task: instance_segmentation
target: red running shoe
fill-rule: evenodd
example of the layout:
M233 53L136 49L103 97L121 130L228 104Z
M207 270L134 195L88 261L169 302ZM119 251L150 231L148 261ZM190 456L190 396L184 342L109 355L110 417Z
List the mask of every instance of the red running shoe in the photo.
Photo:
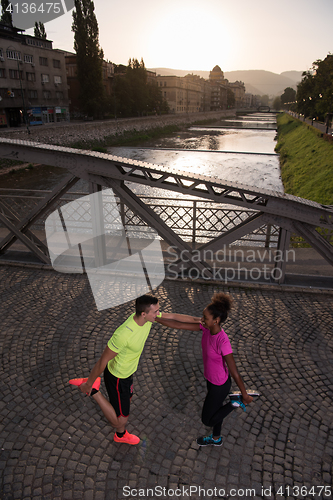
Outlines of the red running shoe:
M86 382L87 382L88 378L76 378L78 379L73 379L69 380L69 384L77 386L79 386ZM99 376L95 381L92 387L92 392L95 388L94 395L99 390L101 382L101 378Z
M126 429L124 436L120 438L118 437L116 433L115 433L114 437L114 441L120 443L124 443L132 445L135 445L139 443L140 442L140 438L132 434L128 433L128 432Z

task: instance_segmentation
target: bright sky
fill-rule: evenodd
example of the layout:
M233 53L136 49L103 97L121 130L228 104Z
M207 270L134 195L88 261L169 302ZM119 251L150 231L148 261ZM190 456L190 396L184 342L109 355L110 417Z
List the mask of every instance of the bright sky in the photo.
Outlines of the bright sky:
M95 0L95 12L99 26L99 39L106 58L117 64L127 64L129 58L143 59L147 68L162 67L190 70L210 70L217 64L225 71L259 69L279 73L292 70L303 71L308 70L317 59L324 59L329 52L333 53L333 0L227 0ZM56 20L46 23L45 28L49 39L53 40L53 47L73 52L72 13L70 12ZM26 32L33 35L33 29Z

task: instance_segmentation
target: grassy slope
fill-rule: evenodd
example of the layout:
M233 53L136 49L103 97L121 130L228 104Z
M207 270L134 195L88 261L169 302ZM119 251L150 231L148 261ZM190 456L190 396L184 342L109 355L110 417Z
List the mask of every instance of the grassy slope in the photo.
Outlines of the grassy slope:
M275 150L280 154L281 173L284 186L286 193L315 201L322 204L333 205L333 144L322 139L319 132L286 114L278 115L278 142Z

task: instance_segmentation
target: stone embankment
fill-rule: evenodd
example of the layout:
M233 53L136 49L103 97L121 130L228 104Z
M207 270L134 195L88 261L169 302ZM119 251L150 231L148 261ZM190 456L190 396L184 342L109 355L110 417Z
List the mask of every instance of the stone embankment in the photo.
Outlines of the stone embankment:
M114 120L83 122L68 122L29 127L30 133L29 135L25 126L18 129L4 129L0 130L0 136L15 139L27 140L35 142L65 146L69 146L80 141L82 143L94 141L103 141L105 137L120 135L125 132L138 131L146 131L157 128L161 128L173 125L183 126L200 121L219 119L228 116L235 116L235 110L227 110L213 112L155 116L135 118L127 118Z

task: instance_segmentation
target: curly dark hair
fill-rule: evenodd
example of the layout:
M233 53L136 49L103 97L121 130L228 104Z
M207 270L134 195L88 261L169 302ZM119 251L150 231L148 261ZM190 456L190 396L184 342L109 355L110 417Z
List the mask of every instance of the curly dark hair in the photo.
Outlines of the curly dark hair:
M231 310L233 303L233 299L229 295L222 293L215 293L211 299L213 301L207 306L207 310L212 314L214 319L218 317L220 318L220 323L223 323L227 319L229 311Z

